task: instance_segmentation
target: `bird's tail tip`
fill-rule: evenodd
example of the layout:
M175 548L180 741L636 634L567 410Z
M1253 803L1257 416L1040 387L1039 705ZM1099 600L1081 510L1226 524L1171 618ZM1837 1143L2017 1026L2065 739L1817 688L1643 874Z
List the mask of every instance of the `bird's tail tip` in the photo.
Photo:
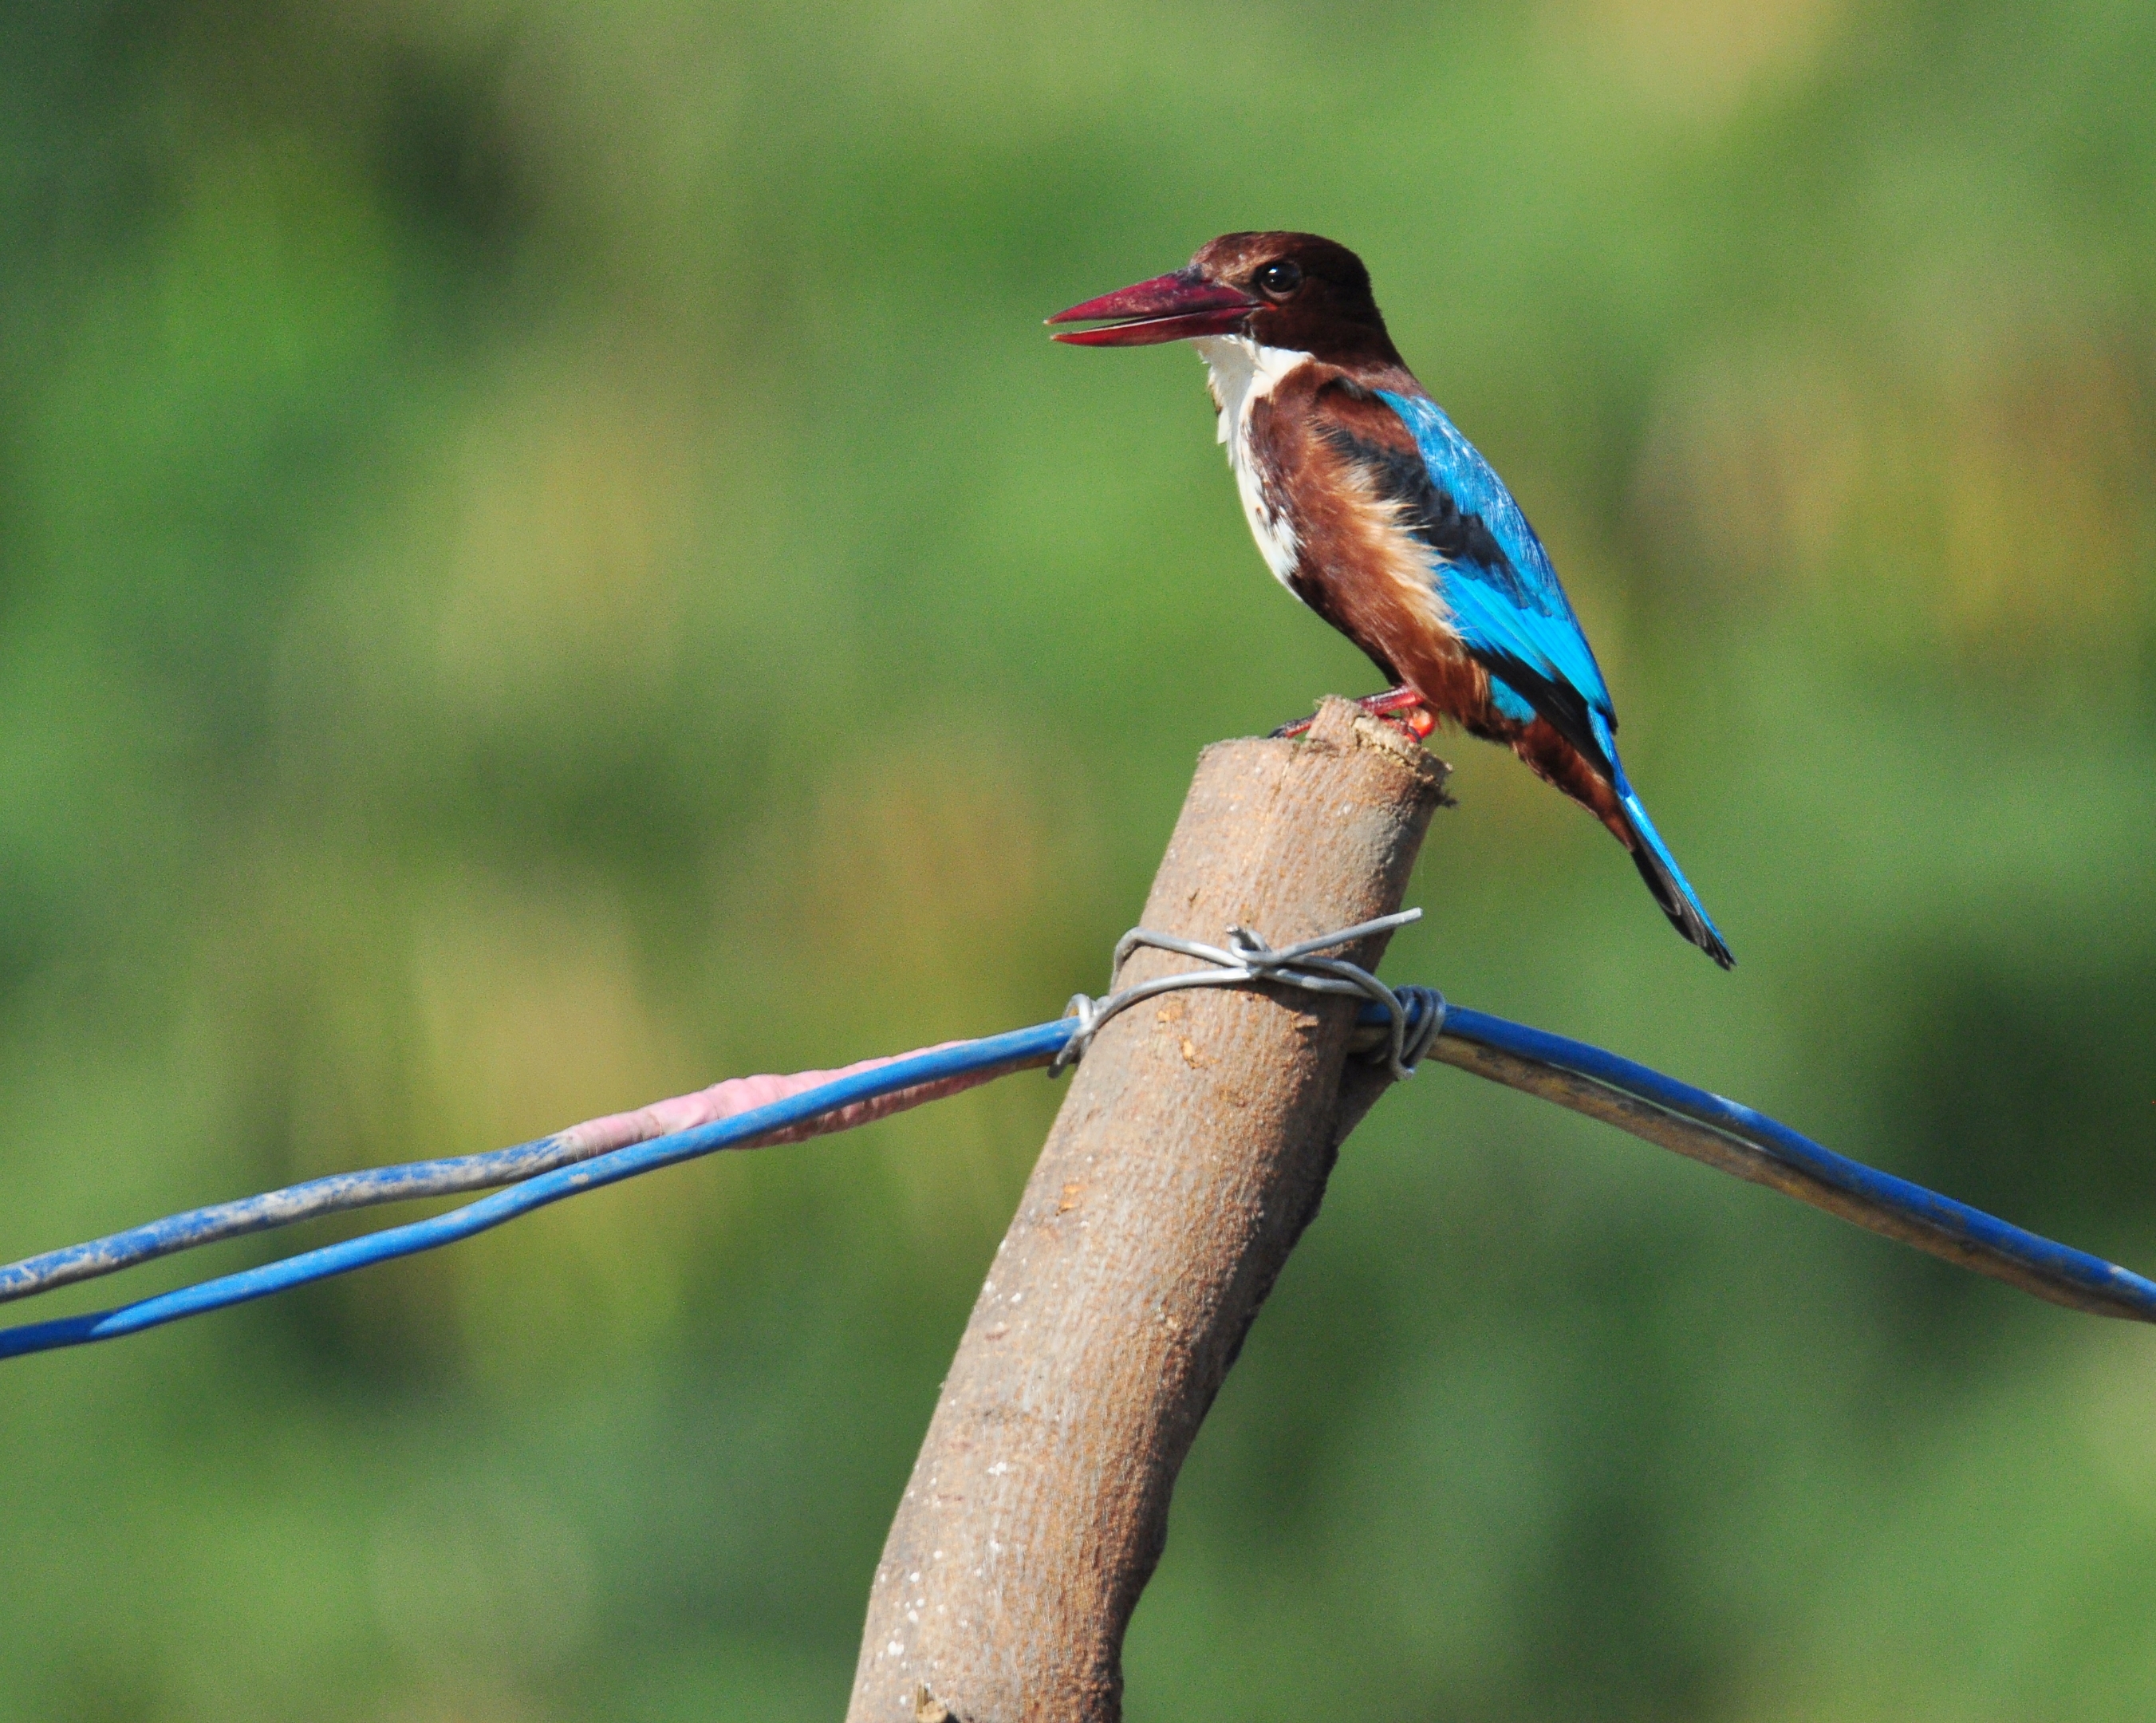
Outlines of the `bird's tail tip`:
M1732 952L1680 874L1666 873L1649 847L1643 845L1633 852L1635 864L1672 926L1688 941L1702 950L1725 971L1734 969L1736 963Z
M1620 789L1620 798L1635 840L1630 849L1635 864L1664 913L1681 936L1702 950L1725 971L1735 967L1734 956L1646 814L1643 806L1627 784Z

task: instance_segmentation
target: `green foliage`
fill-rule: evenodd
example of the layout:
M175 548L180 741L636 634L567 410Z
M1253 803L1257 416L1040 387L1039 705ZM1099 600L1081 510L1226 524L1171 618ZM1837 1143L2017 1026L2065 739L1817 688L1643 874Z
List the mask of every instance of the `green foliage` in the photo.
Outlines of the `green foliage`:
M1042 314L1173 264L1223 228L1301 225L1364 251L1403 348L1543 526L1615 688L1635 777L1743 961L1724 977L1671 936L1607 837L1507 760L1468 741L1389 969L1747 1098L1846 1150L2145 1267L2156 1259L2156 15L2144 6L1574 0L1508 7L538 4L21 4L0 20L0 1025L8 1256L326 1170L493 1146L741 1071L819 1065L1052 1016L1133 918L1198 746L1373 685L1367 666L1271 585L1246 541L1189 357L1052 348ZM2156 1356L2147 1337L2029 1302L1593 1127L1433 1068L1366 1126L1206 1429L1129 1651L1132 1718L1815 1720L2134 1716L2156 1710ZM829 1717L842 1705L870 1569L953 1340L1056 1098L1034 1077L838 1141L659 1176L439 1254L127 1342L6 1367L0 1719Z

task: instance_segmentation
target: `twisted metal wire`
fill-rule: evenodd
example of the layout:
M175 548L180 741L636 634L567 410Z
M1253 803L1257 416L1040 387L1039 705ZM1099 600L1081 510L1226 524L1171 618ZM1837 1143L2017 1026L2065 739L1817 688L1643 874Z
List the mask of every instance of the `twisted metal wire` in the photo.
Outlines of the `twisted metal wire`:
M1376 933L1389 931L1420 919L1420 908L1409 909L1276 949L1261 935L1240 925L1229 927L1224 948L1138 926L1118 941L1111 966L1111 980L1135 950L1147 946L1203 960L1216 967L1160 977L1096 999L1082 992L1073 996L1065 1014L1078 1018L1078 1028L1048 1069L1052 1078L1083 1057L1098 1029L1118 1013L1144 1000L1179 989L1274 982L1326 995L1361 995L1384 1011L1389 1023L1383 1059L1394 1080L1406 1080L1443 1029L1447 1009L1442 995L1431 988L1393 990L1367 970L1345 959L1314 955ZM1421 996L1419 1008L1402 995Z

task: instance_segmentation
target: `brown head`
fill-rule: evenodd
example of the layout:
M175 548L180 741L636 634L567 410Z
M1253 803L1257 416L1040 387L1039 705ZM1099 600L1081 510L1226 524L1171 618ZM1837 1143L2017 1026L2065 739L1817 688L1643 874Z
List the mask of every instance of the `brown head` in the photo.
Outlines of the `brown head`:
M1372 295L1368 271L1353 251L1321 236L1291 232L1226 233L1203 247L1187 267L1072 307L1047 320L1050 325L1086 321L1105 326L1055 333L1055 340L1084 346L1134 346L1210 336L1240 336L1267 346L1308 352L1325 362L1400 365Z

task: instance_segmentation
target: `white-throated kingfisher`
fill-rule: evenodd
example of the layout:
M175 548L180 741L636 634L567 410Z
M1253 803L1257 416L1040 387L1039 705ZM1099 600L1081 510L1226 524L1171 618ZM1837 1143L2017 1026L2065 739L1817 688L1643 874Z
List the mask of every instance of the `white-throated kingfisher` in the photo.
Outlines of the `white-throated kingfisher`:
M1593 812L1625 848L1671 924L1726 968L1734 959L1627 781L1614 745L1615 711L1598 664L1542 543L1506 486L1408 370L1389 337L1362 261L1342 246L1312 234L1273 232L1225 234L1204 246L1185 268L1078 305L1047 320L1101 326L1055 336L1075 346L1120 346L1192 340L1203 359L1245 512L1263 557L1286 589L1358 645L1396 688L1363 703L1373 710L1400 715L1421 736L1444 717L1477 736L1507 745L1534 772Z

